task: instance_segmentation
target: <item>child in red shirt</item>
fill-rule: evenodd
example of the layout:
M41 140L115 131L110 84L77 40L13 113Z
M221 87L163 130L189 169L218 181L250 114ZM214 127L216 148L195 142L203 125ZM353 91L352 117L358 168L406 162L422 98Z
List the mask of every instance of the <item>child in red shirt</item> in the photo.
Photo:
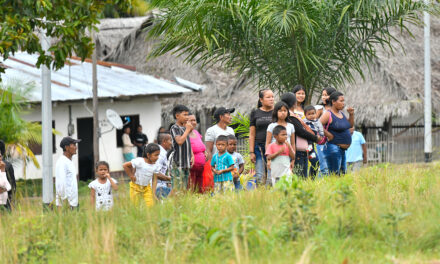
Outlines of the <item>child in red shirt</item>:
M276 142L269 144L266 149L267 163L268 171L269 169L272 181L273 187L277 181L284 175L289 175L292 173L292 169L294 165L295 157L295 152L292 147L287 141L287 132L285 127L281 125L277 125L273 130L273 135L275 138Z

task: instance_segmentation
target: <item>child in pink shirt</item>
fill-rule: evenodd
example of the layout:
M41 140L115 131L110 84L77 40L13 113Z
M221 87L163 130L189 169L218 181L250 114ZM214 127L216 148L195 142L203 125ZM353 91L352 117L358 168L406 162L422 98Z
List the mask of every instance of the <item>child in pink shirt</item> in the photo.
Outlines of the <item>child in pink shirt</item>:
M295 153L291 145L287 142L287 132L285 127L281 125L277 125L273 130L273 135L276 141L268 145L266 149L267 163L268 171L269 169L273 187L282 176L291 174L295 159Z

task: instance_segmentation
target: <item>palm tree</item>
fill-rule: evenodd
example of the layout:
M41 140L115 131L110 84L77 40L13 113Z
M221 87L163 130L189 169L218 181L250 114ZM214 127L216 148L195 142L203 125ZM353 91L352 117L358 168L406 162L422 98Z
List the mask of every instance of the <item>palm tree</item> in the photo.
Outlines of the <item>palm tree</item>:
M203 67L218 63L231 70L236 70L242 75L256 79L260 86L267 87L279 92L289 91L297 84L302 84L309 95L329 85L337 87L346 81L354 82L356 73L364 76L363 66L372 62L376 57L377 46L387 47L392 53L395 39L389 30L392 26L408 32L407 23L414 24L421 23L420 16L422 9L437 14L434 5L425 5L423 1L411 0L173 0L151 0L152 6L161 10L150 33L150 38L159 38L160 42L150 57L158 56L171 52L184 56L187 62L195 64L200 63Z
M128 7L126 6L122 6L121 8L121 5L117 3L109 3L104 6L103 12L103 16L107 18L131 17L142 16L144 16L150 9L148 2L145 0L131 0L131 2Z
M26 112L25 107L29 104L28 99L34 87L32 84L27 83L27 84L17 81L12 81L7 83L0 83L0 137L5 143L9 154L13 153L17 155L19 159L23 161L24 169L29 161L39 168L39 164L30 148L31 144L41 144L41 125L37 123L25 121L21 116Z

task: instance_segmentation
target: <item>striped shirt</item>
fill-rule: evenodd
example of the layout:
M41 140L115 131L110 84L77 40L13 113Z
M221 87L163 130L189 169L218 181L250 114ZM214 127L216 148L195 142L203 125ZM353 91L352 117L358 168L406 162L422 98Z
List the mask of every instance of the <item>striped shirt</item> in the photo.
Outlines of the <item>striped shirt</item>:
M173 158L175 164L178 168L185 169L190 169L191 167L191 145L189 136L188 135L185 141L182 145L180 145L175 141L176 136L182 136L184 133L186 128L185 127L181 127L176 124L175 124L171 127L170 131L173 141L173 149L174 153Z
M211 161L211 166L216 168L216 170L223 170L228 168L233 165L234 165L234 161L231 155L227 152L226 152L220 156L219 157L219 153L216 153L213 157ZM226 172L218 175L214 175L214 182L218 182L231 181L233 180L232 173L230 172Z

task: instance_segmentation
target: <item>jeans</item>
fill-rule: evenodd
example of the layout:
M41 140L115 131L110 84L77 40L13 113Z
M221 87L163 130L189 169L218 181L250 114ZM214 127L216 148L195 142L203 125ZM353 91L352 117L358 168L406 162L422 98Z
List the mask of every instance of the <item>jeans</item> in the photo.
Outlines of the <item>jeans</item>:
M328 175L328 168L326 158L324 153L324 149L325 145L317 145L316 147L317 151L316 152L318 156L319 161L320 173L319 177L322 177Z
M234 185L236 190L241 190L243 189L240 182L240 178L235 178L233 179Z
M324 148L324 155L325 155L328 168L330 174L337 174L335 175L345 174L347 169L346 161L345 150L341 148L337 145L329 143L327 143Z
M156 195L158 199L162 199L166 198L170 194L171 190L172 189L166 186L160 186L156 188Z
M266 163L265 148L265 144L263 143L259 143L255 142L255 146L254 150L256 157L255 169L256 171L257 184L261 184L264 176L266 173ZM263 153L261 153L262 150Z
M294 173L304 178L307 178L308 174L308 159L307 152L303 151L297 151L296 154L295 160L295 164Z

